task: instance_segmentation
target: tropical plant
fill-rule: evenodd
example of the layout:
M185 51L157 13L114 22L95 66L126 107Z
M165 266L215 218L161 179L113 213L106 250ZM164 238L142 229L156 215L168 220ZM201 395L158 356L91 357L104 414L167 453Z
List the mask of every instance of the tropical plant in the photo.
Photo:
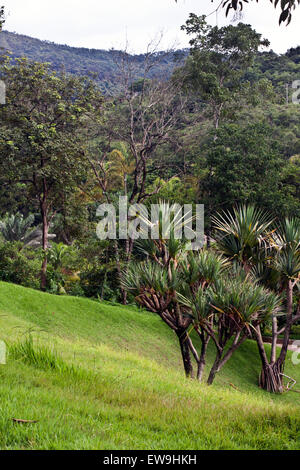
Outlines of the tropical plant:
M0 222L0 231L3 237L6 242L22 242L23 247L38 247L42 246L42 230L36 227L32 227L34 222L35 218L33 214L29 214L25 219L22 214L18 213L14 215L7 214L3 221ZM49 241L56 236L55 234L49 234Z
M217 215L212 217L212 221L215 229L214 236L217 246L221 253L231 261L240 264L248 272L260 261L265 252L263 250L266 245L271 224L272 224L272 219L268 213L251 205L242 205L234 208L233 211L226 211Z
M180 280L174 267L169 270L157 263L149 262L142 262L144 263L131 264L128 270L123 271L121 281L122 287L133 295L137 303L148 310L159 315L162 320L176 333L179 341L185 373L187 377L193 377L193 370L190 353L191 345L191 340L187 332L192 323L192 316L184 311L180 306L176 293Z
M216 358L209 375L208 380L208 384L212 383L216 374L226 363L239 346L248 338L255 337L255 330L261 323L266 321L271 315L275 315L280 311L281 303L280 297L261 286L256 285L247 278L244 280L238 279L222 280L216 285L214 290L211 295L211 304L216 313L216 332L211 333L211 337L215 343L217 349Z
M26 241L28 237L31 233L33 229L32 228L33 223L35 218L33 214L29 214L25 219L22 214L18 213L14 215L7 214L3 221L0 222L0 230L3 237L7 242L22 241L26 246Z
M139 216L141 224L140 238L137 245L142 254L149 260L139 264L131 264L121 273L121 285L124 290L133 294L136 302L148 310L159 315L164 322L175 332L179 340L184 368L187 377L193 377L193 370L190 351L195 351L188 333L188 329L192 323L192 315L182 307L177 297L180 282L179 271L180 261L185 255L187 243L177 237L178 233L187 222L188 218L183 217L178 207L161 201L150 219L144 210ZM143 237L143 232L145 236L149 228L156 237L149 239Z
M214 312L211 305L211 287L217 283L225 267L225 260L213 253L208 251L203 250L197 253L189 252L186 258L181 262L180 269L180 274L182 281L178 291L178 299L183 306L188 308L189 313L193 318L193 328L199 337L201 342L201 349L199 355L196 350L192 350L193 355L197 363L197 377L201 382L206 361L206 354L209 341L213 333L214 321Z
M53 269L57 271L63 265L64 261L69 253L70 249L70 247L62 243L51 243L51 245L47 253L48 257L48 261L52 263Z
M231 262L236 263L242 267L246 273L257 274L260 283L266 285L282 296L285 292L285 323L279 330L276 308L272 317L272 342L270 361L266 354L260 323L255 326L255 335L262 363L262 369L259 380L259 386L271 392L282 392L284 388L283 381L283 370L289 343L291 328L300 318L299 300L297 300L295 309L293 303L293 291L299 285L300 254L299 250L300 242L300 226L299 219L286 219L282 222L275 224L268 214L252 206L241 206L232 212L226 212L214 218L217 244L218 248ZM285 334L278 359L277 356L277 343L279 334Z
M283 222L279 223L276 230L271 234L269 242L272 250L272 255L269 261L270 268L279 274L279 288L280 292L285 293L285 306L286 310L285 319L285 324L278 330L277 316L273 316L272 327L272 345L270 359L269 361L264 348L263 339L261 333L260 328L257 329L257 342L262 363L262 370L260 376L259 383L261 387L271 392L282 392L284 388L283 381L283 377L284 365L290 340L291 328L300 318L299 280L300 264L300 223L299 219L290 219L286 218ZM277 350L278 336L284 334L282 344L279 355L277 358ZM296 304L294 308L294 291L297 287Z

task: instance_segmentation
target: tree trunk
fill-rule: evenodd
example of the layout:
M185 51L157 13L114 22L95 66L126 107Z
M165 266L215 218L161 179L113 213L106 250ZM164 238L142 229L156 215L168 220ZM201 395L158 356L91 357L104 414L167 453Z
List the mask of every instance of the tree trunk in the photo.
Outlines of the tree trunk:
M293 284L291 280L289 278L286 290L287 298L287 309L286 324L284 334L283 342L278 360L277 361L281 368L283 368L288 349L291 329L293 321L292 315L293 313Z
M274 354L272 349L272 352L271 363L269 364L263 362L262 369L259 379L259 386L264 389L272 393L283 393L284 389L282 372L283 374L284 365L288 348L291 328L292 324L293 300L293 285L291 280L289 278L286 290L287 296L287 308L286 325L285 329L283 342L278 360L274 361ZM278 333L276 329L275 334L275 338ZM276 350L275 352L275 359L276 357ZM272 344L272 348L273 348L273 342ZM274 343L275 341L273 338Z
M222 353L221 351L217 351L217 353L216 358L210 371L209 376L207 382L208 385L211 385L213 382L217 372L219 371L219 367L221 360Z
M269 363L265 350L260 328L259 324L256 328L256 338L259 352L262 364L262 369L259 378L259 387L272 393L283 393L283 379L282 375L283 367L279 360L273 363Z
M277 346L278 334L278 324L276 316L273 316L272 321L272 338L271 355L270 360L271 364L274 364L276 361Z
M206 362L206 354L209 341L210 337L203 339L201 347L201 351L199 360L198 364L197 373L197 379L201 382L203 378L203 374Z
M273 364L263 364L259 379L259 386L263 389L269 392L274 393L282 393L284 389L283 383L282 370L283 369L281 364L277 362Z
M44 290L46 289L47 279L47 260L48 238L49 229L48 220L48 213L47 208L44 202L43 201L41 205L42 225L42 246L44 254L41 271L41 289Z
M184 330L180 330L176 332L176 333L178 337L180 345L182 357L185 373L187 378L193 378L194 376L192 363L190 354L190 350L186 331Z

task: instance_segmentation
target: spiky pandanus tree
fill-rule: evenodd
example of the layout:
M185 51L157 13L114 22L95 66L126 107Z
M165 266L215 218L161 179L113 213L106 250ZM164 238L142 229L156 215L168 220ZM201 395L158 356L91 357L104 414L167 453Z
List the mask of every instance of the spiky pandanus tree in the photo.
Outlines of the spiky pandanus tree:
M211 332L211 336L216 346L216 357L210 372L208 379L208 384L212 384L216 374L225 365L235 352L247 338L255 337L255 332L261 323L267 320L271 314L275 314L280 310L281 302L280 297L261 286L256 285L246 277L245 280L238 279L226 280L222 279L215 288L211 295L210 301L213 308L216 312L216 331Z
M187 242L178 237L178 233L190 219L182 216L181 209L177 206L160 201L149 218L147 212L141 212L139 217L142 223L140 234L141 238L135 244L148 259L146 263L132 264L123 271L121 278L122 288L134 295L136 302L148 310L159 315L162 320L175 332L179 341L186 377L193 377L194 373L191 358L191 351L195 353L195 349L188 334L188 330L193 321L192 315L185 310L180 304L177 293L179 282L179 263L186 253ZM155 237L150 238L143 238L143 232L147 232L149 228Z
M255 334L262 363L262 369L259 379L259 386L271 392L280 393L284 390L283 379L283 370L289 343L291 326L300 319L299 302L294 315L293 300L293 292L299 280L300 258L299 246L300 242L300 225L298 219L286 220L282 223L275 225L271 220L269 215L251 206L243 206L235 209L232 213L224 213L215 217L214 221L216 232L215 236L219 250L234 263L239 264L247 272L254 272L259 273L260 282L272 287L278 294L285 295L286 311L285 317L286 323L279 331L277 325L277 315L275 311L272 317L272 344L270 360L265 350L260 324L255 327ZM278 359L277 356L277 345L278 335L284 333L284 338Z
M193 328L199 337L201 342L201 348L199 354L195 351L192 351L197 364L197 376L198 380L202 380L206 359L207 347L214 330L214 311L211 305L211 291L209 288L215 285L218 281L224 268L225 260L211 252L203 250L197 253L190 252L185 259L181 262L180 271L181 282L178 289L178 297L182 306L186 307L189 313L193 318Z
M300 320L300 308L299 297L296 301L296 305L294 309L294 290L299 284L300 260L300 223L299 219L286 219L278 225L277 230L272 232L270 236L270 250L273 256L269 256L267 268L278 273L279 277L278 288L283 295L285 294L286 304L285 325L278 330L277 316L273 316L272 327L272 343L270 359L269 361L264 346L260 328L257 331L257 342L262 363L262 369L259 380L259 383L261 387L271 392L282 392L284 388L283 383L283 376L284 366L289 344L291 329L293 324ZM283 340L280 352L277 358L277 350L278 336L283 333Z
M242 266L247 274L265 258L265 249L271 229L271 225L273 221L269 214L251 205L236 206L232 211L226 211L218 214L212 218L214 230L214 235L219 251L229 260L234 264Z
M169 270L155 262L143 262L138 264L131 264L128 270L123 272L121 282L124 289L133 294L137 303L149 311L158 314L163 321L171 328L178 337L185 373L187 377L193 378L194 374L191 358L191 350L193 347L188 332L193 320L191 315L181 308L176 292L178 287L179 279L175 268L172 265L171 272L171 276Z

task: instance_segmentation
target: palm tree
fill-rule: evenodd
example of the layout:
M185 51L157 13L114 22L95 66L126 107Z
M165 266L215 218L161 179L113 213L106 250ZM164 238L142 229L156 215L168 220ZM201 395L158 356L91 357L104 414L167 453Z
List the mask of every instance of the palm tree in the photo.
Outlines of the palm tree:
M225 260L212 252L204 250L196 253L189 252L186 258L181 262L180 271L182 282L179 287L178 294L178 298L181 304L189 309L189 311L193 318L193 327L200 339L201 343L201 349L199 355L196 350L191 349L198 366L197 375L198 381L202 380L206 359L207 347L213 331L214 315L210 299L210 287L217 283L225 267Z
M177 294L179 283L179 263L186 256L188 243L178 237L185 224L189 224L190 218L182 216L181 209L161 200L151 215L151 220L145 211L140 214L140 219L143 224L141 232L141 238L136 242L136 246L149 261L139 264L132 264L125 268L121 275L121 285L124 290L133 294L137 303L156 314L175 332L179 340L186 377L193 377L193 369L190 354L196 351L187 332L193 321L192 315L181 306ZM143 231L147 232L149 228L154 235L154 239L143 238Z
M62 265L64 261L70 250L70 247L62 243L52 243L48 251L48 259L52 264L55 271L57 271Z

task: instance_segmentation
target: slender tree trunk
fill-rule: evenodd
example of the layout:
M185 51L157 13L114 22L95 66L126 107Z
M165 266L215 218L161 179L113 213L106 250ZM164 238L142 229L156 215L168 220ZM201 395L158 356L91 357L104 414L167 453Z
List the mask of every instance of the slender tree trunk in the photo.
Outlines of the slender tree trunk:
M41 275L41 289L44 290L46 289L47 279L47 260L48 238L49 229L48 220L48 212L46 204L43 201L41 204L42 226L42 246L44 254L44 257L42 262Z
M293 310L293 285L292 280L289 279L288 282L286 290L287 298L287 308L286 325L284 333L283 343L281 349L280 355L277 361L281 368L283 368L289 344L290 336L291 329L293 320L292 316Z
M210 340L210 336L209 336L206 331L205 333L202 328L196 325L194 327L196 332L198 335L201 341L201 343L200 357L199 357L198 353L196 358L194 354L197 364L197 379L201 382L203 378L203 374L206 362L206 356L208 344Z
M215 377L216 373L220 371L222 367L226 364L233 354L241 345L247 338L247 334L246 336L241 330L236 332L234 339L231 346L227 350L224 354L224 351L226 346L225 342L217 351L216 358L209 375L208 382L207 380L208 385L211 385Z
M185 373L187 378L193 378L194 376L193 368L191 358L189 344L186 331L184 330L178 330L176 333L178 337L180 345L182 357Z
M221 361L222 351L217 351L216 358L210 371L209 376L207 382L208 385L211 385L213 382L215 378L216 374L219 370L219 366Z
M202 341L200 356L200 359L198 364L197 375L197 379L201 382L203 378L203 374L206 362L206 354L209 341L210 338L208 337Z
M276 316L273 316L272 321L272 338L271 355L270 360L271 364L274 364L276 360L277 345L278 335L278 324Z

